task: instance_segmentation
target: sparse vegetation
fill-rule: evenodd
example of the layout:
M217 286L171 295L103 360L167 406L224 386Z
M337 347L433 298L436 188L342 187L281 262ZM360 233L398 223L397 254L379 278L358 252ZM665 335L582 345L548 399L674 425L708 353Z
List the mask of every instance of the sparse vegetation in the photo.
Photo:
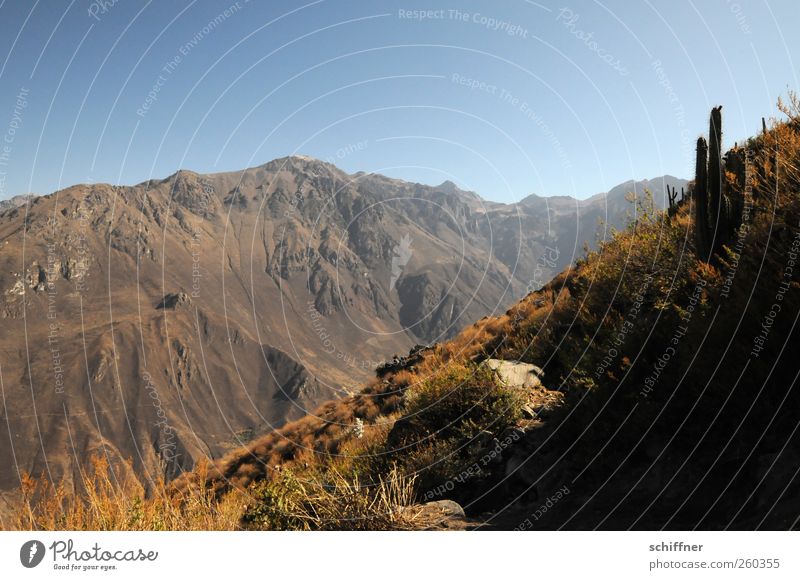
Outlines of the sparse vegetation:
M103 456L97 455L92 457L76 485L77 489L69 489L64 482L54 485L43 475L38 478L24 476L21 489L22 498L12 526L16 529L47 530L232 530L240 529L240 520L247 501L246 495L237 490L218 498L210 488L197 487L176 492L170 489L162 477L153 482L149 494L137 479L131 476L129 468L111 466ZM197 466L199 477L207 476L207 464L203 463Z
M414 503L414 478L405 476L393 468L375 484L364 484L356 474L343 474L336 466L319 472L317 478L308 480L299 479L309 475L308 471L302 472L302 476L295 475L291 470L286 470L273 480L256 484L252 490L253 501L243 517L244 524L253 529L287 530L371 530L410 529L414 527L412 512L405 509Z
M406 416L416 423L422 430L438 439L456 439L470 440L483 431L500 432L520 419L521 396L515 390L504 386L498 382L494 372L486 366L451 362L432 376L412 387L406 394Z

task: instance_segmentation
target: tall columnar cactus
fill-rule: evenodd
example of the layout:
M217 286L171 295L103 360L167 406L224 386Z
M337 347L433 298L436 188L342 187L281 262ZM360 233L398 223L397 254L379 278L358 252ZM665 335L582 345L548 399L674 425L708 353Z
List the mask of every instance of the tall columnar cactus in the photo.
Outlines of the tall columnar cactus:
M721 106L712 109L710 117L709 132L708 175L708 195L709 207L708 211L709 225L712 229L711 234L711 246L715 252L720 249L723 236L727 230L726 215L722 191L724 172L722 162L721 141L722 137L721 122Z
M702 137L698 139L695 187L695 221L697 254L701 258L708 262L712 255L721 251L740 225L745 177L744 152L737 147L732 150L732 154L723 161L721 144L722 138L722 129L721 106L712 109L710 117L709 136L708 142ZM739 192L728 191L726 173L729 170L736 176Z
M711 248L709 236L708 217L707 213L708 207L708 167L707 163L708 145L705 138L701 136L697 141L697 146L695 180L693 196L695 207L695 224L696 246L697 253L700 258L707 260L710 254Z

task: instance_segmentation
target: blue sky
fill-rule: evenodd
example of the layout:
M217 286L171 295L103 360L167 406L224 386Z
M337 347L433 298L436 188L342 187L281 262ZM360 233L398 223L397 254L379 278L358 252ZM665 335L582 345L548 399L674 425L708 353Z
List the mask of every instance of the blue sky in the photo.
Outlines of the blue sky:
M511 202L529 194L589 196L624 181L668 174L691 177L695 137L706 129L709 108L722 103L726 145L760 130L761 117L774 115L777 97L798 86L796 61L800 58L800 39L796 33L800 7L792 0L563 2L384 0L146 2L132 0L4 1L0 6L0 199L28 191L46 193L81 182L133 183L169 175L180 167L205 172L236 170L296 152L330 160L349 172L365 170L436 185L447 178L492 200Z

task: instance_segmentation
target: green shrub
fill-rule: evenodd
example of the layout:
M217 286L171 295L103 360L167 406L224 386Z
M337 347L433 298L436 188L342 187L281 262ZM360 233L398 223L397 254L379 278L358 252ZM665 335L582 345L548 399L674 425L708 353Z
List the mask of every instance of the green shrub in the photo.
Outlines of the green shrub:
M450 363L444 369L410 389L406 399L406 415L438 439L471 438L481 431L498 433L520 420L523 401L521 394L517 389L506 387L496 380L495 372L486 366L464 363Z

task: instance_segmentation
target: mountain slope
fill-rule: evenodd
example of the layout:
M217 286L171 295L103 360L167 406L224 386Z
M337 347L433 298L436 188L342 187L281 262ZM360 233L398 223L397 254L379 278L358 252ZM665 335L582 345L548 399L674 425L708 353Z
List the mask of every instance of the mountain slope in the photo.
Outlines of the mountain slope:
M26 212L17 207L0 215L0 312L6 329L1 339L4 412L8 419L11 444L0 449L0 460L26 471L74 475L88 453L101 452L116 460L131 458L137 474L166 473L168 478L192 466L199 457L214 457L307 412L321 401L336 399L356 388L382 360L419 342L430 343L452 337L463 325L504 308L568 263L607 205L599 197L564 209L548 200L507 205L489 203L448 183L436 188L369 174L348 175L329 164L303 157L289 157L240 172L202 175L184 169L167 178L133 186L81 185L31 200ZM0 479L2 489L18 485L18 472L6 469ZM614 209L614 222L625 219Z

